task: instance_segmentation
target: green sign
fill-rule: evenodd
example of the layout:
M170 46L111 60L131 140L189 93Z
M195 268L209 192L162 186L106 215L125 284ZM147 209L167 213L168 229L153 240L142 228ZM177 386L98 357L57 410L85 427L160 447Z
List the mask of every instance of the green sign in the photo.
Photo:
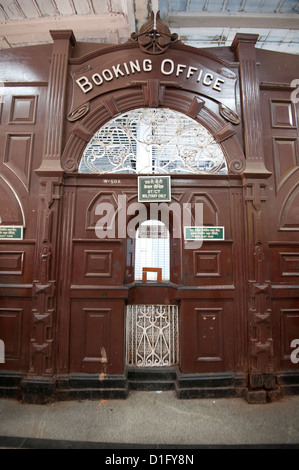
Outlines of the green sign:
M184 228L185 232L185 240L224 240L224 227L212 227L199 226L195 227L186 227Z
M23 238L23 227L21 226L0 226L0 240L22 240Z
M171 181L170 176L144 176L138 177L138 202L171 202Z

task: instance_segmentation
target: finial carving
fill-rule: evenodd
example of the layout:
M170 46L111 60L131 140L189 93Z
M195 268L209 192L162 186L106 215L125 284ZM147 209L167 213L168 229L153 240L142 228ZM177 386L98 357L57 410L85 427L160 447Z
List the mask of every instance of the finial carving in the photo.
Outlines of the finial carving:
M176 42L178 39L178 35L175 33L171 34L169 27L161 20L159 10L156 14L156 26L155 23L155 16L152 10L149 20L143 24L138 33L132 33L131 38L139 43L140 48L146 53L150 54L155 55L161 54L168 50L170 44Z

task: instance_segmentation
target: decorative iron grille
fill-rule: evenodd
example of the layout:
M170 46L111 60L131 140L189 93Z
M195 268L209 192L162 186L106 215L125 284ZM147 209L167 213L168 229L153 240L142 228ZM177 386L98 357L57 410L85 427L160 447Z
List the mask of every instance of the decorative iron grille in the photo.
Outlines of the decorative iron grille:
M128 365L140 367L159 367L175 365L178 361L178 307L174 305L129 305L127 308L127 361Z
M215 141L211 133L203 126L194 120L178 112L167 109L146 108L131 111L114 118L101 128L93 137L87 146L80 163L79 172L84 173L95 173L104 174L109 173L162 174L227 173L226 161L220 145Z

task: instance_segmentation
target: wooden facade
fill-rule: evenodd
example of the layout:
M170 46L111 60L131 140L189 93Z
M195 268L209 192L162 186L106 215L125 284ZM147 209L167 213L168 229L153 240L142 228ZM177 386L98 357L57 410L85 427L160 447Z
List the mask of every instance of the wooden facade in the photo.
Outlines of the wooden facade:
M0 364L0 394L34 402L84 397L126 397L130 388L174 387L178 397L246 396L249 402L262 403L299 390L299 364L291 360L292 341L299 337L299 94L292 82L299 77L299 57L260 50L255 47L257 36L237 34L231 48L197 49L184 45L172 35L159 48L143 38L153 39L153 31L146 29L123 45L101 46L89 43L77 43L72 31L52 31L53 44L1 51L1 76L3 97L0 110L1 125L0 174L1 226L24 227L22 239L4 239L0 241L0 339L5 343L5 363ZM207 128L221 146L227 161L228 175L171 175L172 201L180 203L203 203L205 226L225 226L225 239L209 241L196 250L186 250L182 240L171 239L171 277L168 283L133 282L133 242L123 238L99 240L95 234L96 206L99 202L110 202L117 212L117 197L125 194L130 204L137 201L137 176L128 174L111 175L79 174L78 167L85 147L97 130L114 117L129 110L149 107L171 109L187 115ZM154 304L177 305L179 314L179 359L176 367L132 370L126 364L126 307L130 304ZM205 85L198 80L200 71L207 72ZM131 61L135 62L135 70L124 67ZM166 31L162 24L160 38Z

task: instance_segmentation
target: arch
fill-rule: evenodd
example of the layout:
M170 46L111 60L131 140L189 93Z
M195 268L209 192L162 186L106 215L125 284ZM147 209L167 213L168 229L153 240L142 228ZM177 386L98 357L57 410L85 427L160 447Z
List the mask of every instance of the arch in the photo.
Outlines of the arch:
M2 202L0 210L0 224L7 225L14 225L26 227L26 223L25 214L22 204L16 192L9 182L1 175L0 178L0 199Z
M108 95L105 99L97 99L93 110L79 122L76 123L72 128L63 153L62 160L62 167L66 173L73 173L78 171L79 164L86 146L95 133L111 119L130 110L149 107L149 103L145 101L144 94L141 87L117 91ZM200 124L204 126L213 136L216 142L220 144L226 159L229 173L236 174L241 174L245 167L245 159L243 151L236 134L236 130L234 126L217 113L217 114L207 107L203 106L197 106L202 100L192 93L181 90L166 89L163 100L163 104L159 104L159 108L167 108L181 113L191 117Z
M107 123L92 137L83 154L79 167L79 173L97 173L101 174L114 173L157 174L198 174L227 173L227 167L226 160L220 145L215 140L210 132L203 126L190 117L179 112L168 109L151 107L135 109L114 118Z
M294 231L299 231L299 216L298 212L299 196L299 183L297 183L287 195L283 203L279 218L279 231L286 231L290 232Z

